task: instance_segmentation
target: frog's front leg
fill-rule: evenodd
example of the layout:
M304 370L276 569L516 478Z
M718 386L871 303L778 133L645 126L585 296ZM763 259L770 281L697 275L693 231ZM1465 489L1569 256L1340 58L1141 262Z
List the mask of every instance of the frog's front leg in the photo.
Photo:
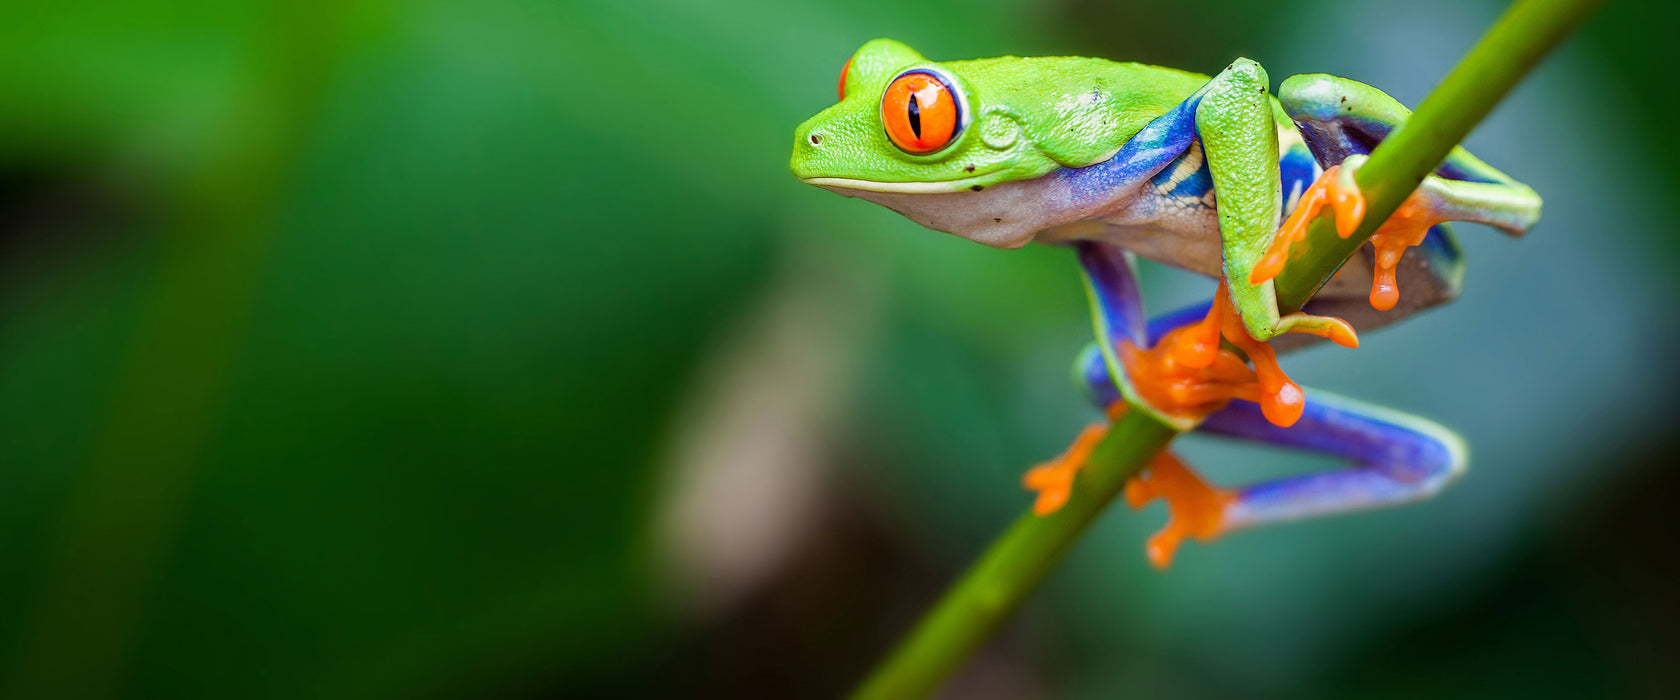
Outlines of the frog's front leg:
M1366 155L1409 117L1409 111L1390 96L1363 83L1327 75L1303 75L1290 77L1280 88L1280 101L1325 171L1301 196L1296 209L1281 227L1263 259L1251 270L1249 282L1259 283L1274 279L1284 268L1292 244L1305 238L1308 224L1327 207L1334 211L1337 233L1346 238L1363 219L1364 201L1353 176L1366 160ZM1407 249L1422 243L1433 225L1449 221L1466 221L1490 225L1514 236L1520 236L1539 219L1541 200L1532 189L1491 167L1458 146L1372 236L1373 258L1370 303L1376 310L1391 310L1401 299L1394 270Z
M1277 123L1268 94L1266 72L1254 61L1239 59L1210 82L1196 111L1196 130L1203 145L1215 189L1225 277L1207 319L1178 338L1178 362L1193 368L1212 362L1222 334L1253 360L1264 392L1260 402L1270 420L1282 426L1293 424L1303 407L1301 390L1281 372L1266 341L1282 333L1303 332L1321 336L1348 347L1358 346L1352 326L1337 318L1297 313L1281 316L1271 280L1253 281L1251 273L1270 247L1283 204L1279 177Z
M1224 268L1230 298L1250 336L1262 342L1287 332L1305 332L1341 340L1351 340L1352 328L1338 319L1300 314L1280 316L1272 284L1251 282L1250 273L1267 252L1279 222L1283 205L1279 169L1277 126L1268 92L1268 76L1257 62L1240 58L1211 81L1196 111L1196 130L1204 146L1215 189Z
M1168 526L1151 538L1147 551L1153 563L1165 567L1184 538L1211 540L1227 532L1263 524L1401 504L1431 496L1465 469L1467 455L1460 439L1444 427L1420 418L1320 392L1307 394L1302 419L1286 430L1270 422L1256 403L1233 400L1196 426L1203 432L1338 455L1353 462L1349 468L1264 482L1235 489L1223 489L1211 486L1171 455L1161 456L1127 486L1126 497L1135 508L1157 497L1167 500L1171 514ZM1120 397L1097 350L1093 345L1081 357L1075 368L1092 401L1111 408Z

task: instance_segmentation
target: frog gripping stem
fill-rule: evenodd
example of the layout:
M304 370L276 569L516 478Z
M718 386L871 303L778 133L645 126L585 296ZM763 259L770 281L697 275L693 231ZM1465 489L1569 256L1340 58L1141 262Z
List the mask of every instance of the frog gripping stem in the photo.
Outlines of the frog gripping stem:
M1013 521L857 687L854 700L908 700L930 696L1040 586L1131 477L1153 461L1185 427L1155 411L1131 410L1092 446L1076 479L1081 490L1051 517L1026 516ZM1305 409L1295 428L1278 428L1257 406L1239 397L1200 423L1204 431L1344 455L1353 463L1341 471L1313 474L1236 489L1236 500L1222 509L1218 533L1266 523L1392 504L1430 495L1463 470L1463 450L1448 433L1428 424L1308 393ZM1518 0L1397 132L1377 145L1360 182L1370 212L1385 217L1405 200L1409 189L1444 162L1473 178L1453 183L1455 190L1493 204L1488 222L1516 235L1538 216L1537 196L1512 197L1508 180L1484 176L1474 159L1453 148L1534 65L1583 21L1602 0ZM1298 311L1375 228L1366 223L1342 242L1325 225L1308 234L1313 245L1272 282L1278 310ZM1117 357L1123 340L1150 347L1156 336L1124 339L1108 332L1099 313L1093 314L1098 326L1099 369L1093 395L1111 401L1122 392L1137 399L1118 375L1125 370ZM873 110L854 85L885 82L896 67L922 59L902 47L885 47L908 59L874 65L860 57L845 102ZM795 133L795 145L835 142L831 124L811 124ZM844 190L846 182L820 182L815 155L795 154L795 170L814 183ZM1087 168L1087 172L1130 183L1131 168ZM1023 238L990 235L978 226L973 239L1019 246ZM957 182L972 193L1001 191L992 183ZM904 206L898 193L860 192L876 200ZM1192 195L1199 180L1192 176L1177 186ZM878 128L861 119L869 139L880 141ZM1311 116L1289 114L1296 126L1313 122ZM1133 500L1150 495L1148 486L1135 486ZM1341 162L1315 152L1320 167ZM985 212L984 222L1004 223L998 215ZM1150 470L1150 479L1172 467ZM1175 327L1190 317L1174 315Z
M1033 506L1034 514L1040 516L1050 515L1060 510L1071 497L1074 479L1089 459L1092 449L1108 434L1108 423L1093 423L1081 431L1069 448L1056 458L1038 465L1023 475L1022 483L1025 489L1038 493ZM1108 422L1116 422L1126 414L1127 404L1120 400L1113 400L1107 407Z
M1065 452L1054 459L1038 465L1023 475L1023 486L1027 489L1038 493L1033 506L1034 514L1040 516L1050 515L1061 509L1071 496L1074 479L1089 457L1090 451L1107 433L1107 426L1101 422L1086 427Z
M1252 284L1263 284L1283 273L1292 245L1306 239L1309 224L1323 214L1326 205L1333 211L1336 233L1345 240L1357 229L1364 216L1365 200L1353 176L1366 159L1364 155L1353 155L1342 164L1328 169L1303 193L1299 204L1279 229L1270 247L1251 273L1249 279ZM1422 244L1431 227L1454 218L1448 213L1453 209L1443 195L1445 188L1439 181L1429 180L1408 196L1396 211L1372 234L1373 262L1370 302L1373 308L1384 311L1394 308L1400 297L1395 271L1406 249Z
M1331 206L1334 212L1337 234L1344 238L1350 236L1364 217L1365 201L1349 171L1344 179L1342 167L1338 165L1325 170L1302 194L1299 203L1280 228L1263 258L1252 270L1249 279L1250 283L1258 285L1272 280L1283 272L1292 245L1305 239L1309 224L1320 215L1326 205Z

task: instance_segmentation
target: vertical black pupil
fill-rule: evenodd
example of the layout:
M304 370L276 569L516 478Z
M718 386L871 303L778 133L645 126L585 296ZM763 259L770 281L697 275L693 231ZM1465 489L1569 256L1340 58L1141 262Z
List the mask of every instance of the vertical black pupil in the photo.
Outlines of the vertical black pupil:
M921 136L920 109L919 100L916 94L911 93L908 107L908 117L911 128L916 137L920 140Z

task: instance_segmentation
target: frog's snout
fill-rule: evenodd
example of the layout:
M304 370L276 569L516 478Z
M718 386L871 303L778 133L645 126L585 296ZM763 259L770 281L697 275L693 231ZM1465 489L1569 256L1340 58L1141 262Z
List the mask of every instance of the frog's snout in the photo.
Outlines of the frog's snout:
M790 166L795 175L801 178L806 178L816 176L811 166L820 159L826 136L825 129L805 124L796 129Z

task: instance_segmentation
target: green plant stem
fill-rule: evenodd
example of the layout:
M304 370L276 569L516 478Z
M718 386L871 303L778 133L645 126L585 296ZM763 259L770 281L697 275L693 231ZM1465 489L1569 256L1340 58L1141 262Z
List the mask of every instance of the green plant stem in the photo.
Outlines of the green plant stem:
M1124 488L1124 483L1178 435L1178 431L1135 409L1119 420L1093 451L1077 479L1071 500L1057 513L1041 518L1029 512L1016 520L945 594L855 692L853 700L894 700L926 697L967 658L1053 569L1067 549ZM1280 309L1297 310L1366 240L1535 63L1571 32L1602 0L1518 0L1403 125L1376 147L1356 178L1368 202L1364 222L1347 240L1337 236L1327 216L1316 221L1276 283Z
M920 623L854 695L856 699L918 698L930 694L958 664L972 652L1054 568L1065 551L1123 488L1128 478L1179 433L1141 411L1131 411L1113 426L1107 436L1094 448L1068 503L1054 514L1042 517L1029 512L1018 518L924 616Z
M1355 233L1344 240L1337 235L1330 217L1319 217L1309 229L1307 238L1293 247L1292 258L1274 284L1281 311L1297 311L1408 197L1531 68L1588 16L1604 0L1518 0L1507 11L1436 88L1422 102L1407 121L1379 144L1355 178L1368 204L1365 217Z

